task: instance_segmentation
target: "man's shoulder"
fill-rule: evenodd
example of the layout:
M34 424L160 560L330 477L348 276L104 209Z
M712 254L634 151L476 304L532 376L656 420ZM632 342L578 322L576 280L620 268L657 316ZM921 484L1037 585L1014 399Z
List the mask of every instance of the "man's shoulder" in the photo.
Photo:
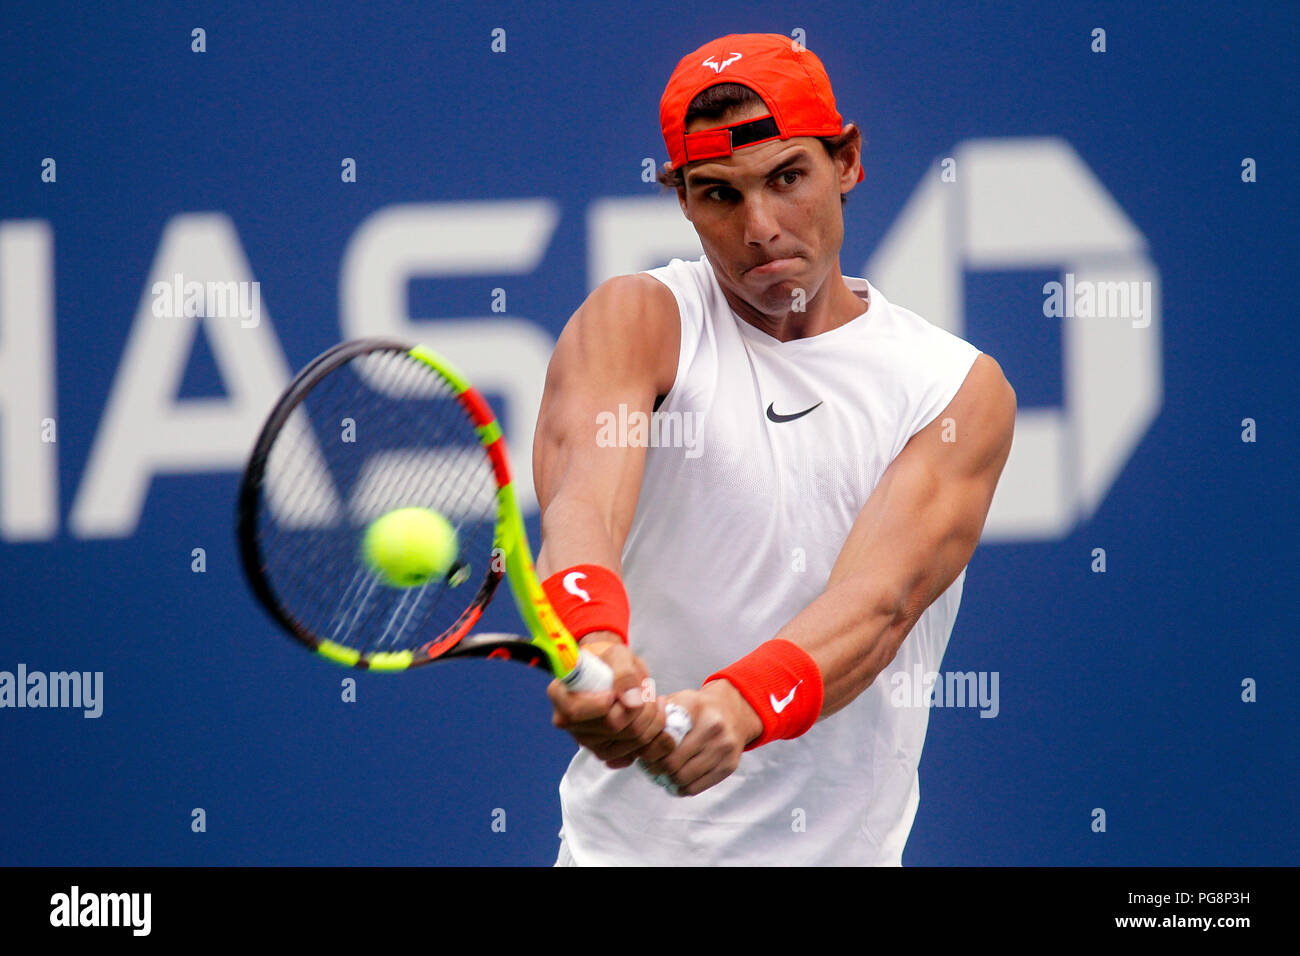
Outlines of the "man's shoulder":
M583 305L583 311L588 313L609 314L625 320L633 316L640 318L648 317L651 321L675 319L677 311L677 300L670 287L649 272L640 272L614 276L601 283L590 293Z
M625 356L650 369L657 395L665 394L675 380L681 339L677 299L669 288L646 273L630 273L609 278L596 287L570 319L561 336L561 343L567 338L580 343L575 353L585 362L591 364L607 364L619 356Z

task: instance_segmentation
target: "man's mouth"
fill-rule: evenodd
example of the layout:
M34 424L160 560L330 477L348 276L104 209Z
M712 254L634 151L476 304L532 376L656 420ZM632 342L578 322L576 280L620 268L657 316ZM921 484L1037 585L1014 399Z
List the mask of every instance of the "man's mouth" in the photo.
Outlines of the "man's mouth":
M751 273L762 275L780 271L792 265L797 261L797 257L789 257L770 260L750 269Z

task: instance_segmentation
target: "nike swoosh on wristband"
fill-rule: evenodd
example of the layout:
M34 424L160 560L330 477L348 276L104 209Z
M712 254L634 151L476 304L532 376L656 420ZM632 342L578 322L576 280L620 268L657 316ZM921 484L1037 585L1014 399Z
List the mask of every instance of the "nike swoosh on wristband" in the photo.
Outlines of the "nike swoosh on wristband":
M769 694L770 703L775 713L779 714L792 702L798 687L802 683L802 679L792 688L786 697L778 701L774 694Z
M820 401L808 409L792 414L782 414L774 412L774 403L769 404L766 413L768 419L773 422L779 423L793 421L806 415L823 403Z
M571 572L564 577L563 582L564 590L573 595L580 598L584 603L590 602L590 595L586 590L578 586L577 582L586 578L587 576L585 572Z

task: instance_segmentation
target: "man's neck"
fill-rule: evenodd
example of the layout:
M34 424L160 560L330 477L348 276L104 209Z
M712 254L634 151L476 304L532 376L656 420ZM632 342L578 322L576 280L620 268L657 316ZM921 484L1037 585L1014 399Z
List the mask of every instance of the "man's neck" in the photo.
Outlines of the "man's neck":
M792 309L780 316L762 313L724 288L723 291L732 308L743 321L781 342L786 342L822 334L846 324L869 309L869 303L850 289L837 271L813 299L808 300L802 310Z

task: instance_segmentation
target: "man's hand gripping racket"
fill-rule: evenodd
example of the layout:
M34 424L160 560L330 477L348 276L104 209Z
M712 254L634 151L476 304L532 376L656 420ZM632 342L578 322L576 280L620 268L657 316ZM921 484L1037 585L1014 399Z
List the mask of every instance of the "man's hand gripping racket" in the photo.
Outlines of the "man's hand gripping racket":
M398 671L440 660L469 657L506 659L546 668L574 693L612 689L612 671L600 658L579 647L552 607L538 579L511 481L510 465L499 424L486 401L451 364L428 348L380 339L343 342L317 357L294 378L271 412L251 453L238 496L237 533L243 566L255 595L285 632L335 664L380 671ZM470 634L505 576L528 634ZM665 731L679 742L691 728L690 716L679 705L667 704ZM654 782L674 790L665 777Z

